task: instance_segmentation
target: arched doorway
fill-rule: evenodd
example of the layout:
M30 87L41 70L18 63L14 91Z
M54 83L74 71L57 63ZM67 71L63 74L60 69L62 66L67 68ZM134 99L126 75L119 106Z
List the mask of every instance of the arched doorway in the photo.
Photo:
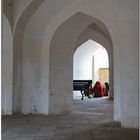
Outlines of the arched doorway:
M97 81L100 81L103 87L106 81L107 82L109 83L109 64L108 55L106 50L103 46L96 42L90 39L88 40L76 49L76 50L73 57L73 80L92 80L92 86L94 86ZM80 90L74 90L73 93L73 99L81 99L81 94ZM92 98L92 95L91 96Z
M110 97L113 98L113 50L111 38L109 33L107 29L103 23L99 20L91 17L82 13L77 13L74 15L60 26L56 31L52 39L50 49L50 62L49 91L50 92L49 99L49 113L52 114L58 114L66 112L71 110L72 108L72 102L73 80L73 56L75 51L79 45L83 43L87 40L91 38L105 47L108 53L109 57L110 72L109 74L110 80L109 78L110 84Z

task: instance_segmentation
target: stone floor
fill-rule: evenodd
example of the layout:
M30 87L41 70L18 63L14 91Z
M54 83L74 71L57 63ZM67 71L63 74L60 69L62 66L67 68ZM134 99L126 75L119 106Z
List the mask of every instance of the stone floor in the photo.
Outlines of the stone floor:
M32 115L26 115L6 116L2 116L2 140L138 140L139 138L139 131L136 129L131 129L121 128L121 127L119 122L114 122L113 119L113 101L112 101L107 98L97 98L87 99L81 100L77 98L77 100L74 100L74 111L70 113L63 115L54 116Z

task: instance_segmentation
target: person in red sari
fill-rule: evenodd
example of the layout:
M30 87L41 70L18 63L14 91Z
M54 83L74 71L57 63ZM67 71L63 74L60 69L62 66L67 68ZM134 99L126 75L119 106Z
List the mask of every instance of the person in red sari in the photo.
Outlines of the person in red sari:
M93 94L94 92L94 97L100 97L104 96L105 90L100 81L97 81L94 86L92 90Z

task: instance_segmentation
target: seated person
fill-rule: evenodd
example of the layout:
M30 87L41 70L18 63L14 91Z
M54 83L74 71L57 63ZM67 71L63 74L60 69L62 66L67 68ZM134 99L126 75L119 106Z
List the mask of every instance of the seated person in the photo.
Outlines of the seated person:
M94 92L94 97L100 97L104 96L104 88L101 83L100 81L97 81L94 86L92 90L93 94Z
M84 92L85 96L88 96L86 97L91 98L90 95L89 89L86 89L85 87Z
M109 88L109 83L107 82L105 82L105 91L104 96L108 96Z

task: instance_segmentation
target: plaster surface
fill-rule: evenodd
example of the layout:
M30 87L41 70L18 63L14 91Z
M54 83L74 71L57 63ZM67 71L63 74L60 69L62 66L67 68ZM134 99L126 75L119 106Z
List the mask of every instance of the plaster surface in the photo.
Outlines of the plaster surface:
M83 80L83 79L87 80L91 79L93 82L93 84L97 81L99 80L99 68L108 68L108 55L104 47L102 46L98 43L90 39L89 40L77 48L77 49L74 54L73 59L73 79L76 80L80 79ZM94 56L94 61L93 59Z
M13 79L12 75L13 69L13 40L11 28L7 17L3 14L2 17L3 20L2 21L3 28L2 31L2 70L2 92L1 96L2 114L12 114L13 97Z
M12 0L14 1L13 6L14 7L13 10L13 26L14 24L13 30L14 30L16 26L19 19L24 11L30 4L31 2L32 4L33 0Z
M101 46L97 43L91 40L89 40L83 44L75 51L73 59L73 79L75 80L79 80L77 79L81 80L85 79L86 80L92 79L92 72L93 74L92 65L92 58L97 49L99 49Z
M23 56L21 61L23 69L22 76L22 94L20 95L22 98L22 109L21 109L23 113L30 113L30 112L42 114L48 114L48 100L49 90L48 86L49 82L46 78L44 83L42 81L45 77L45 76L49 77L49 69L48 71L49 63L49 59L47 58L49 55L49 51L45 53L48 55L45 59L45 65L42 64L42 58L41 54L44 31L43 31L50 21L63 6L67 5L70 1L71 0L66 0L68 1L63 1L63 4L62 4L55 6L50 10L54 2L52 1L47 1L42 4L41 5L35 12L34 16L31 16L30 20L29 21L25 27L25 30L23 30L24 33L22 39L23 39L22 50L22 54ZM44 67L45 72L43 75L42 72L42 67ZM37 22L43 20L44 18L44 14L46 19L42 22ZM48 15L45 13L49 13Z

